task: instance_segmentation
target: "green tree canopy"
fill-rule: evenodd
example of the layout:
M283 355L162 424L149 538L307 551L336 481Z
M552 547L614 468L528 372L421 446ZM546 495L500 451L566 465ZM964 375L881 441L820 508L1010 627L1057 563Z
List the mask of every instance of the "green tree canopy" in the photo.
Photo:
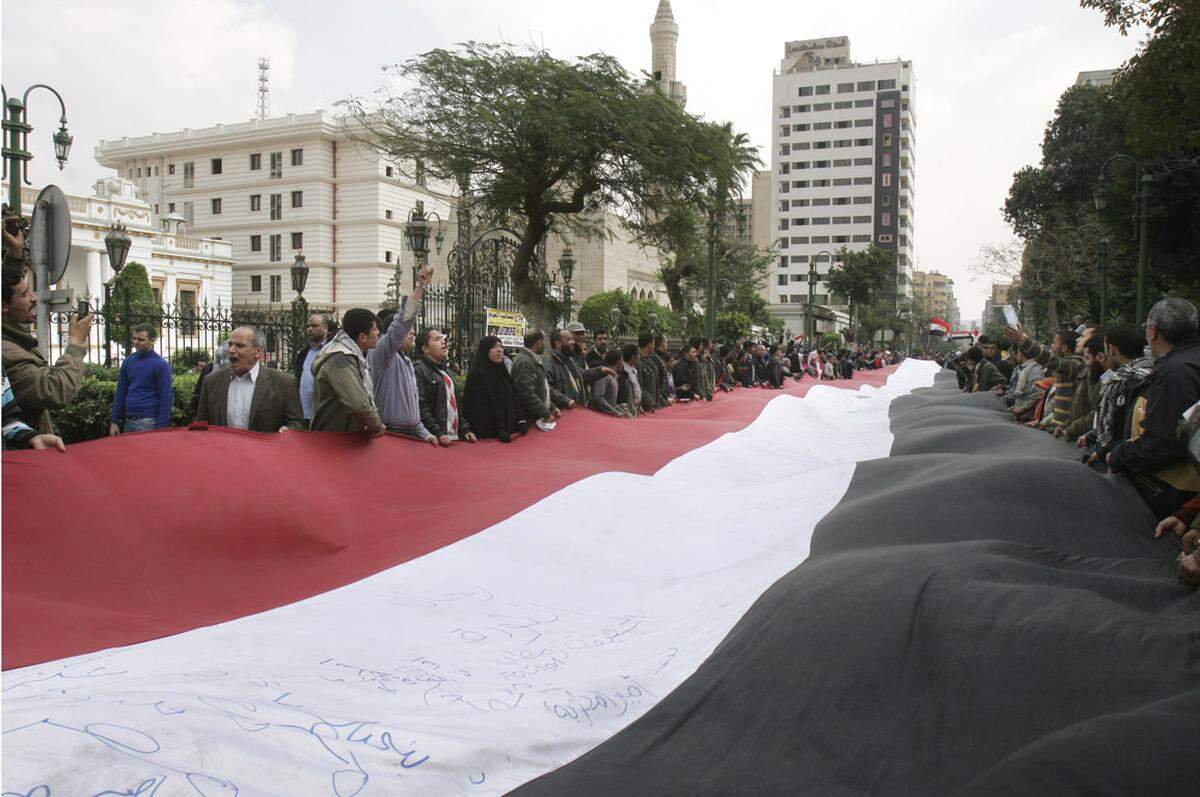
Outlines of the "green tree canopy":
M849 306L852 327L856 317L855 309L868 307L884 297L891 297L894 287L893 281L896 265L896 254L893 250L883 249L872 244L866 250L850 251L843 246L839 254L842 265L831 270L826 280L831 292L845 298Z
M578 319L590 332L601 329L630 337L645 332L656 331L673 337L681 332L681 321L674 312L650 299L635 299L620 289L595 294L580 304ZM620 311L619 322L614 330L611 313L615 306Z
M389 69L409 88L396 94L384 89L374 101L355 99L344 102L352 135L393 159L404 174L455 182L466 192L472 209L491 223L513 227L521 242L510 269L515 296L528 318L547 326L554 315L534 256L538 245L548 232L586 236L603 235L597 210L614 210L641 240L661 240L660 226L672 208L698 204L731 178L721 127L687 114L645 78L632 76L613 58L599 53L564 62L543 50L469 42L452 50L435 49Z
M130 338L126 334L126 325L132 331L132 327L138 323L151 323L158 327L162 314L162 307L155 299L146 268L138 261L129 261L112 282L108 302L104 309L104 314L111 339L115 341L121 341L127 348L130 344ZM127 305L129 312L128 326L125 311ZM128 306L126 302L126 293L128 297Z

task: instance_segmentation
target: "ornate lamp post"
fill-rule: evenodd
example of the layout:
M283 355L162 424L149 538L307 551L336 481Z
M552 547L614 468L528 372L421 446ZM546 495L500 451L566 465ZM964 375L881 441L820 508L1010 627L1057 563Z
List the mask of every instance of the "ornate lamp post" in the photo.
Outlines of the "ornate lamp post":
M830 269L832 271L834 259L834 254L828 250L821 250L814 254L810 259L808 279L808 300L806 308L806 334L809 339L810 345L815 347L816 336L814 307L816 276L817 278L816 265L817 259L821 254L829 255Z
M34 156L26 149L28 134L34 129L27 123L27 109L28 97L34 89L43 88L53 93L60 103L60 128L52 137L57 163L62 170L68 158L73 138L68 132L64 101L56 90L45 84L35 84L27 89L20 99L8 96L7 91L1 87L6 113L2 126L7 138L3 150L5 165L4 175L8 182L8 202L13 213L20 215L22 206L20 195L21 186L29 182L27 164Z
M296 296L292 303L294 324L299 335L305 324L307 317L307 303L302 294L305 289L310 270L306 262L306 258L302 251L297 251L293 264L290 269L291 284Z
M116 281L125 264L132 242L128 235L124 224L114 223L104 238L104 242L113 276L103 284L104 292L104 319L105 367L111 366L111 332L109 323L112 315L110 309L112 284ZM128 285L123 285L123 324L127 333L125 337L129 339L129 315L130 311Z
M1121 153L1111 156L1101 165L1098 182L1093 194L1096 210L1103 210L1106 205L1105 189L1108 184L1107 170L1110 164L1118 160L1124 160L1134 164L1136 176L1135 215L1139 247L1136 304L1136 322L1144 323L1148 311L1147 300L1148 265L1149 251L1148 240L1149 204L1152 197L1152 186L1154 179L1146 170L1142 162L1131 156Z
M686 339L687 333L687 328L689 320L689 316L686 312L682 312L679 317L680 319L682 331L681 332L681 338Z
M610 311L610 317L612 332L614 336L618 331L621 319L621 311L618 305L614 305Z
M426 263L429 252L429 242L431 229L430 218L436 218L438 222L438 228L434 238L437 253L440 254L444 240L443 223L439 214L434 211L428 214L424 213L424 201L418 200L409 215L409 219L405 225L405 239L409 248L414 254L415 259L413 269L413 285L415 289L418 270ZM399 284L397 279L397 293Z
M1108 274L1109 252L1110 243L1107 237L1103 237L1097 243L1097 266L1101 282L1100 289L1100 314L1099 323L1103 324L1107 322L1109 303L1109 278ZM1099 233L1099 228L1088 223L1081 229L1077 247L1072 244L1071 253L1073 262L1078 266L1083 266L1086 254L1082 233L1088 231Z
M573 275L573 270L576 262L572 252L571 246L567 245L564 248L558 260L559 271L564 281L564 294L566 309L566 321L570 322L573 309L571 290L571 282Z
M719 292L723 283L726 287L725 290L720 294L724 299L731 302L734 298L734 287L731 280L724 278L717 279L716 287Z

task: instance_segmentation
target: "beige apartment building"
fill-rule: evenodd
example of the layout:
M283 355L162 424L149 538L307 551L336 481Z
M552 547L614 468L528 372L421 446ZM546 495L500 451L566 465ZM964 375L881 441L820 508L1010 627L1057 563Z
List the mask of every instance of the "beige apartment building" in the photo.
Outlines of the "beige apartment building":
M960 323L960 313L954 293L954 283L953 279L936 271L927 272L915 270L912 274L913 308L921 316L926 317L935 316L947 321L956 326Z

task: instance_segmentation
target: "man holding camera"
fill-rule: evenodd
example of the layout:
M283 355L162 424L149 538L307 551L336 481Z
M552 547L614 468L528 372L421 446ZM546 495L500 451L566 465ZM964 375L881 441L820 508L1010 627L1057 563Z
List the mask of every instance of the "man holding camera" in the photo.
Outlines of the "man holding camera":
M11 385L14 398L21 409L19 419L41 434L55 434L49 411L64 408L75 396L83 381L87 341L93 318L91 313L72 319L68 326L69 344L54 365L49 364L44 354L38 350L36 337L29 332L29 324L35 321L37 298L19 253L10 252L10 239L6 234L2 280L2 306L0 310L3 369Z

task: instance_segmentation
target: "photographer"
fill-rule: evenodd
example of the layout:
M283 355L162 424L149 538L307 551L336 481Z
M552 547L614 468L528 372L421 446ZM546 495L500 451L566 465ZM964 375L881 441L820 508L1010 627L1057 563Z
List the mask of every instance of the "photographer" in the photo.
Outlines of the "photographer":
M39 433L54 434L54 429L48 410L60 409L72 400L82 384L87 341L93 318L90 313L72 320L68 327L69 345L53 366L37 348L37 339L28 331L28 326L36 317L36 297L19 253L10 252L10 245L14 247L17 236L10 236L9 219L5 219L4 257L2 279L2 306L0 312L3 370L11 385L14 397L21 409L17 417Z

